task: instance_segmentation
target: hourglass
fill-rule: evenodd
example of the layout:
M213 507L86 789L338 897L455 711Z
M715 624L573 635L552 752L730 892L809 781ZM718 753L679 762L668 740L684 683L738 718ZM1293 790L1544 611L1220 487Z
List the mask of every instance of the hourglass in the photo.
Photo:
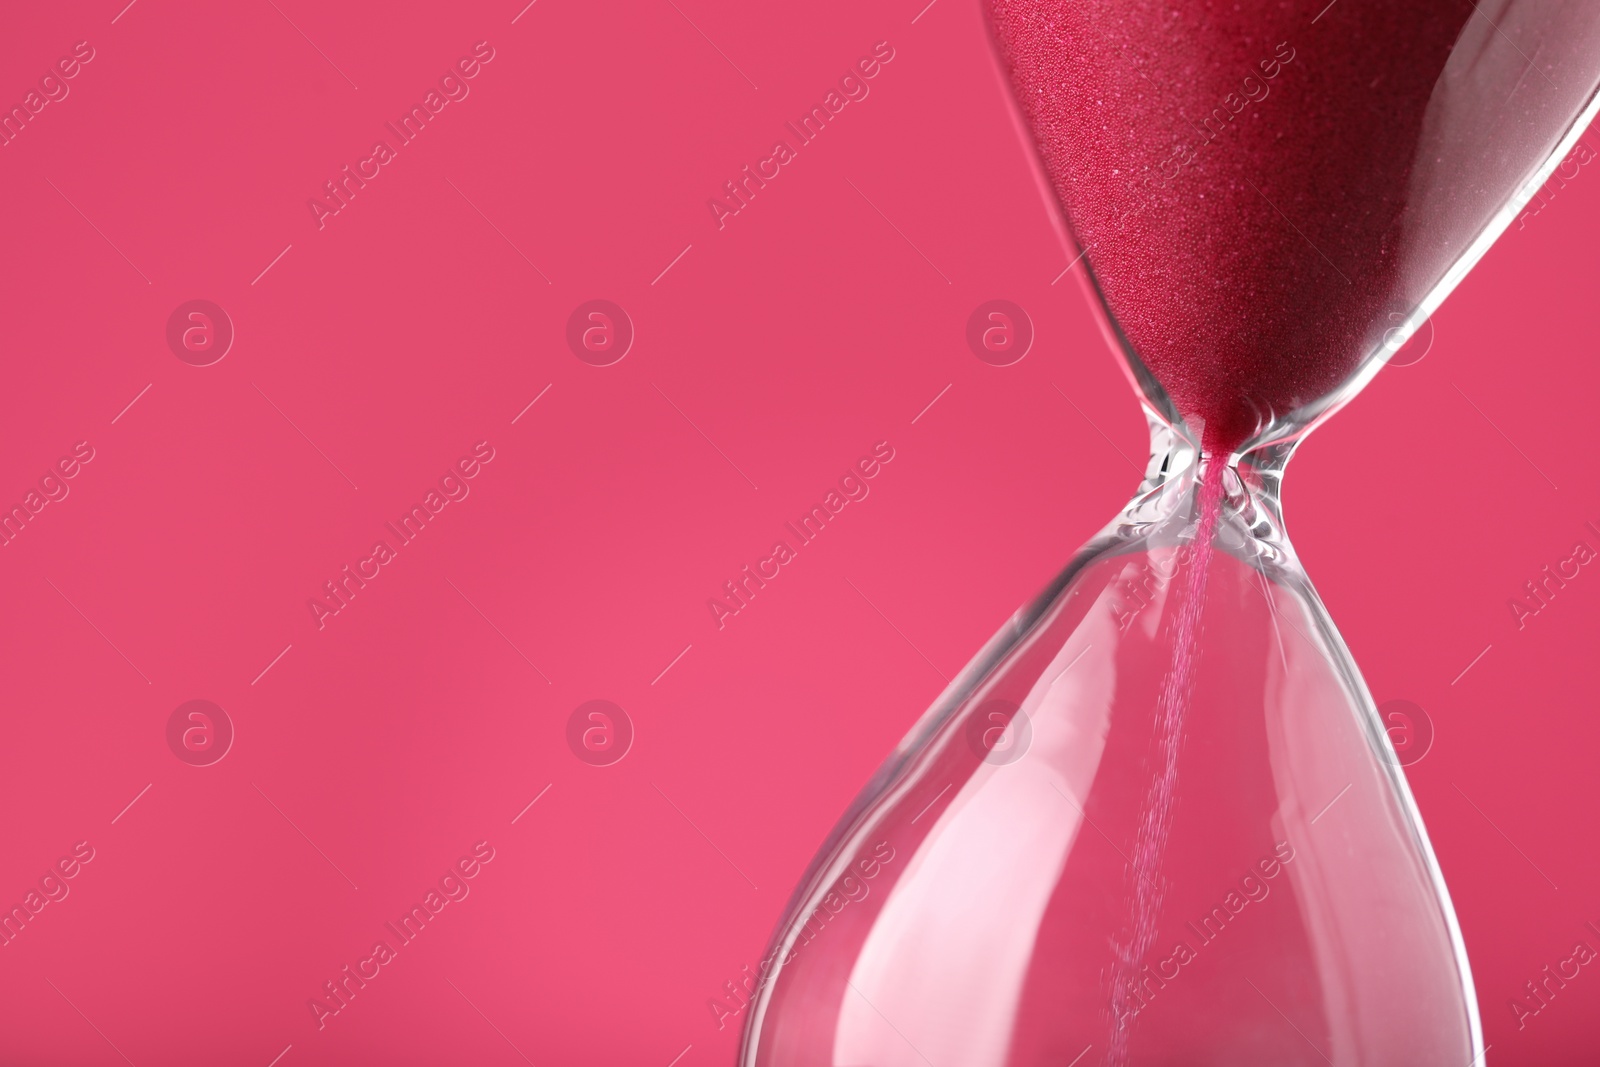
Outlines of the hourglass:
M1087 280L1149 417L1153 445L1145 479L1126 509L980 651L864 788L811 865L753 978L741 1062L746 1067L1087 1067L1091 1064L1384 1065L1463 1067L1480 1062L1483 1041L1466 952L1439 868L1371 695L1285 537L1278 497L1285 463L1305 435L1370 380L1507 226L1592 119L1600 73L1600 6L1588 0L1196 0L986 0L1000 62Z

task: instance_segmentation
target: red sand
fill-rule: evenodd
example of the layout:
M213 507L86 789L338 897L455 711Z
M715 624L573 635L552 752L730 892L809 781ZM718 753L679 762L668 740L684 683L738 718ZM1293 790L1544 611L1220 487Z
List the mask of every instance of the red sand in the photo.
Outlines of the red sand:
M1057 195L1119 328L1211 452L1230 452L1269 421L1329 392L1354 370L1391 312L1412 310L1396 293L1395 245L1424 110L1453 44L1474 8L1464 0L1296 0L987 0L1001 55Z
M1222 476L1218 463L1204 465L1197 497L1197 525L1186 583L1171 624L1173 659L1160 691L1155 719L1156 766L1141 813L1129 869L1130 909L1128 938L1117 945L1111 979L1111 1024L1105 1062L1110 1067L1122 1067L1127 1061L1133 1011L1141 968L1155 943L1167 879L1162 870L1177 797L1179 761L1184 735L1184 721L1190 702L1200 654L1199 644L1214 537L1221 512Z

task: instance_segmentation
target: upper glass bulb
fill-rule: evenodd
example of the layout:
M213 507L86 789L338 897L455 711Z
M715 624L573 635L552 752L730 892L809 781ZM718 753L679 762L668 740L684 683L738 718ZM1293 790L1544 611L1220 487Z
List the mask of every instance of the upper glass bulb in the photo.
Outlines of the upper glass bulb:
M1512 217L1518 190L1535 180L1591 101L1600 69L1600 5L1588 0L1312 0L1212 0L1178 5L1162 0L988 0L993 35L1044 167L1140 383L1158 411L1183 424L1206 450L1226 453L1308 424L1362 381L1362 367L1396 348Z

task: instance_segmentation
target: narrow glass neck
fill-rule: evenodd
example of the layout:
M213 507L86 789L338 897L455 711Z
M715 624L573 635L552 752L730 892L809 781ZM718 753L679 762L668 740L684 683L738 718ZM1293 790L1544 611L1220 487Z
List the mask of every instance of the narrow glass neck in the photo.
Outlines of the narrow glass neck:
M1191 542L1201 528L1208 496L1215 495L1219 515L1208 525L1219 548L1270 570L1292 563L1294 555L1283 526L1280 499L1283 472L1297 444L1299 436L1240 452L1225 454L1206 452L1190 437L1147 408L1151 434L1151 452L1143 483L1120 518L1125 533L1136 533L1157 544Z

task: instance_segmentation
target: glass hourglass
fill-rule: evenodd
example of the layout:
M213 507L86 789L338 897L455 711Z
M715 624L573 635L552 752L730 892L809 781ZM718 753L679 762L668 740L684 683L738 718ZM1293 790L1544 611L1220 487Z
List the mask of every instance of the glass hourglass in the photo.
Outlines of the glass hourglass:
M742 1067L1087 1067L1091 1064L1380 1065L1466 1067L1481 1061L1482 1037L1467 955L1440 870L1370 694L1285 536L1278 500L1283 469L1301 438L1369 381L1511 221L1593 118L1600 75L1600 5L1590 0L1235 0L1174 5L1162 0L985 0L1002 71L1089 283L1148 415L1153 445L1145 479L1128 506L980 651L862 790L803 877L749 986Z

